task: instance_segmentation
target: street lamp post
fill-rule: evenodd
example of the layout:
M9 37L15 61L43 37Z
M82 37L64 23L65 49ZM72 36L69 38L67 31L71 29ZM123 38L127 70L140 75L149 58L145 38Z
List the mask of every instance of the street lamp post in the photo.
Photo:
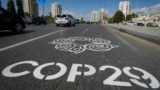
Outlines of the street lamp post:
M104 5L105 3L104 8L104 24L106 24L106 0L105 1Z

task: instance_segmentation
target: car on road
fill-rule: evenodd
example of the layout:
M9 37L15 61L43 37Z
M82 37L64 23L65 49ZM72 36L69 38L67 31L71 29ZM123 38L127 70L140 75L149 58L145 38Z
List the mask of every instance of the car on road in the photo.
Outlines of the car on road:
M80 20L79 19L75 19L75 24L80 24Z
M147 23L146 26L149 27L158 27L158 24L156 23Z
M36 17L30 18L32 17L26 17L26 24L30 25L31 24L39 25L42 24L47 25L47 21L42 17Z
M128 22L127 25L132 26L137 26L137 23L130 21L132 22Z
M144 26L144 24L142 23L137 23L137 26Z
M75 20L72 15L68 14L63 14L61 15L57 15L55 19L56 26L59 27L60 25L67 26L75 26Z
M26 28L25 19L22 17L21 16L9 13L9 12L1 7L0 8L0 30L12 30L12 31L17 33L18 32L23 32L23 29Z

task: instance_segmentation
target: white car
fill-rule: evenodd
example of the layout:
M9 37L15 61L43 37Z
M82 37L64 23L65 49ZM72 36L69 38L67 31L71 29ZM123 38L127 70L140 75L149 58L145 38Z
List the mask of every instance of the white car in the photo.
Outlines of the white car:
M133 22L128 22L127 25L132 26L137 26L137 23Z
M55 19L56 26L59 27L60 25L69 26L75 26L75 19L71 16L73 15L67 14L63 14L61 15L57 15Z

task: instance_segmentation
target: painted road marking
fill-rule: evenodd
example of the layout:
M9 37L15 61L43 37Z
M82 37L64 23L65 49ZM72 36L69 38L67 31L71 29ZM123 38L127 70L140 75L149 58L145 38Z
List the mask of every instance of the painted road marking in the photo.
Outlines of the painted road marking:
M72 52L76 54L82 53L83 52L87 50L94 51L110 51L111 49L119 47L120 46L111 44L111 41L109 40L104 39L100 38L96 38L82 37L71 37L67 38L62 38L54 40L48 43L51 44L55 45L55 49L57 49L63 51L67 51ZM88 42L84 44L83 44L80 42Z
M133 87L132 84L133 82L135 86L136 85L137 85L144 88L149 88L156 89L160 88L160 83L153 75L146 71L140 68L136 67L125 67L121 70L120 68L114 66L108 65L102 65L104 66L100 66L98 70L100 71L97 73L101 74L99 72L104 73L109 73L108 70L114 70L115 72L105 79L103 82L104 85L116 86L125 87ZM10 77L14 78L24 76L29 74L32 73L34 77L40 80L54 80L63 76L66 74L68 69L66 65L62 63L58 63L53 62L47 63L40 65L35 61L22 61L20 62L19 62L12 64L8 66L2 70L2 75L5 77ZM96 68L94 66L86 64L77 64L73 63L70 69L66 82L70 82L74 83L76 81L76 77L85 76L91 76L95 74L96 72ZM41 72L44 68L53 66L53 65L57 66L61 69L60 70L52 75L43 75L45 74ZM20 72L12 71L12 69L17 67L18 66L24 65L26 64L31 64L31 65L36 68L32 71L29 71L25 70ZM123 74L127 76L130 79L127 81L121 81L118 79L117 78L121 77ZM134 71L132 70L142 73L142 75L141 77L132 72ZM85 68L89 71L81 71L80 68ZM144 82L145 81L147 82Z
M0 52L10 49L15 47L20 46L27 43L40 39L46 37L57 33L60 32L67 30L69 29L62 29L64 30L60 30L47 34L41 36L31 39L18 43L12 45L2 48L0 48Z

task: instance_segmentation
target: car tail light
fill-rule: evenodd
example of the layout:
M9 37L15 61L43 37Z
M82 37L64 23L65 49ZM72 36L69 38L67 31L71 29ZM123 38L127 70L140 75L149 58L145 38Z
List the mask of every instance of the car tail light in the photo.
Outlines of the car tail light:
M65 18L65 20L68 20L68 18Z

